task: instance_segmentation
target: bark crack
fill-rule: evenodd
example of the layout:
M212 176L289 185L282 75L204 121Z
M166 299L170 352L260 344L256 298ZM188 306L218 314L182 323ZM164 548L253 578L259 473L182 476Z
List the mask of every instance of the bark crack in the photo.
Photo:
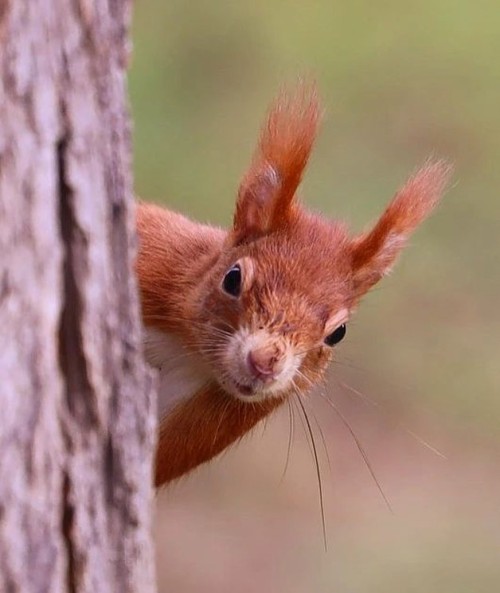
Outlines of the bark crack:
M86 434L96 422L96 415L92 405L94 399L83 342L82 328L84 322L82 296L79 285L85 277L87 244L85 235L78 226L74 210L74 196L68 177L68 135L63 135L57 144L57 171L60 231L63 250L63 278L61 315L59 323L59 363L63 384L63 394L65 406L62 412L62 434L67 451L67 465L63 475L62 490L62 533L67 559L67 585L69 593L76 593L78 589L78 550L74 540L74 523L75 519L74 504L71 499L72 487L71 463L75 451L74 434L78 433L85 443Z
M68 180L67 160L68 136L64 135L59 141L57 147L59 215L63 252L63 287L62 310L59 328L59 363L65 383L66 402L70 413L82 425L87 428L97 424L97 419L93 403L93 389L90 381L86 356L84 351L82 330L83 318L83 305L78 283L86 273L87 263L87 240L76 220L73 205L73 193Z
M80 341L79 314L79 299L73 267L72 233L73 221L72 211L69 202L71 198L71 189L67 180L66 152L67 148L67 137L62 137L57 144L57 172L59 207L59 217L63 250L63 283L62 306L59 327L59 364L61 371L65 401L71 416L75 416L75 407L78 401L78 392L75 388L85 386L85 358L76 343ZM73 539L74 507L70 500L71 492L71 481L67 468L63 475L62 488L62 513L61 522L63 541L65 546L67 559L66 574L68 593L76 593L77 589L75 566L76 552ZM73 448L72 441L66 421L63 418L62 434L70 457ZM76 335L78 339L72 340L72 331L78 331ZM63 417L68 415L64 413Z
M73 539L74 507L70 499L70 479L67 473L64 473L63 480L62 516L62 533L66 548L67 556L67 566L66 575L68 593L77 593L76 563L75 558L76 554Z

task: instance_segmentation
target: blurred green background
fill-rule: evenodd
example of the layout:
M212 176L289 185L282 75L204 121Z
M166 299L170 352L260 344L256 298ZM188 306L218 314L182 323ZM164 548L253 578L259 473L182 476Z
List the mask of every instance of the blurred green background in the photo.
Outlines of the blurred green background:
M296 423L291 458L283 481L289 426L285 409L224 456L159 495L157 517L159 591L193 592L339 592L492 593L500 590L500 198L500 114L500 5L492 1L425 0L418 3L351 1L227 2L136 0L133 30L134 49L130 81L134 128L136 192L144 199L159 201L205 221L229 225L238 182L248 164L266 108L280 86L303 74L317 78L326 110L324 125L302 191L306 203L330 216L347 219L357 231L377 216L406 176L429 155L444 156L455 163L454 184L436 215L416 234L393 275L365 299L339 351L339 364L333 365L328 391L361 440L395 513L389 513L347 429L319 397L311 397L309 408L321 424L329 454L328 460L315 424L325 491L328 551L323 549L315 470L300 423ZM418 441L423 438L447 456L445 460Z

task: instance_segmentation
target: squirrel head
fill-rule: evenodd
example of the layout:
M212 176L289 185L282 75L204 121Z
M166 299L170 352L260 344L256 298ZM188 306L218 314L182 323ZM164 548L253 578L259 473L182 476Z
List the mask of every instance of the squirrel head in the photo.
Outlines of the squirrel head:
M195 305L197 318L208 328L192 337L224 390L245 401L261 401L272 397L282 398L294 391L306 391L321 380L336 345L344 336L350 315L362 296L390 270L410 234L430 213L443 193L450 175L450 166L441 161L429 162L412 176L396 194L378 221L362 234L351 236L343 222L329 220L307 211L297 199L297 191L309 158L317 132L320 118L320 106L314 86L302 85L292 94L282 93L269 111L252 163L240 185L232 228L228 234L219 257L200 285Z

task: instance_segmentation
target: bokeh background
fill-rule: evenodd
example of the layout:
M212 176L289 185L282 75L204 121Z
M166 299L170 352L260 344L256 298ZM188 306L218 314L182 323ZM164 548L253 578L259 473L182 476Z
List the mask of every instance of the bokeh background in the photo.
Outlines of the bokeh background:
M496 1L432 0L375 3L367 0L212 2L197 0L136 0L133 31L134 47L130 84L134 128L136 192L141 196L217 224L229 224L238 182L249 161L265 110L279 87L303 74L317 78L326 109L325 123L301 193L309 205L329 216L346 218L357 231L378 215L405 176L432 154L453 160L456 170L453 185L437 214L416 234L393 275L365 299L342 344L326 390L361 441L393 512L388 510L346 425L317 395L308 402L321 462L328 549L324 550L315 468L302 426L296 418L290 461L283 477L290 427L285 409L230 451L159 495L156 522L159 588L161 592L358 593L493 593L500 590L500 195L500 69L500 7ZM423 441L438 449L446 458L434 453ZM318 428L324 433L328 458Z

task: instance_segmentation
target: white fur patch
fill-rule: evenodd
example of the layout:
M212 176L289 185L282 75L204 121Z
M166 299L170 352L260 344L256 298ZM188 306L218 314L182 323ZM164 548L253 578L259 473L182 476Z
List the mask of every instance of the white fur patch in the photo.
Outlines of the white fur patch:
M155 329L145 328L144 333L144 347L146 360L153 367L159 370L158 412L161 417L169 413L175 405L195 394L197 390L210 380L210 374L201 357L188 351L182 344L178 337Z

